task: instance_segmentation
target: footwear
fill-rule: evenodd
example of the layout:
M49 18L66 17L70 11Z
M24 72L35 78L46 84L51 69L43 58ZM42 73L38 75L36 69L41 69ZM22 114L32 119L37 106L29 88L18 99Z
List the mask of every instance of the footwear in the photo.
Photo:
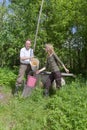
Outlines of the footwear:
M14 96L17 96L18 95L18 91L19 87L17 86L15 86Z
M43 92L44 96L48 97L49 96L49 92L48 89L45 89L44 94Z

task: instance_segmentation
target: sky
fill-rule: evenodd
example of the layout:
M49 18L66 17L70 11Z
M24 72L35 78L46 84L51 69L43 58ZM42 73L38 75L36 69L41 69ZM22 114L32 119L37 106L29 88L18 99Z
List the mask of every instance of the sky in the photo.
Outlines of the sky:
M9 3L9 0L6 0L6 5L10 4ZM2 1L4 0L0 0L0 3L4 2Z

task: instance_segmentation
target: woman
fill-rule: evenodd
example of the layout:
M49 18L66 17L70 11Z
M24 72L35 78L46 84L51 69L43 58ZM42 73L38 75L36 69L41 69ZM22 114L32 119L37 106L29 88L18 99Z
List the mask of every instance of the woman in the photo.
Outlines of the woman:
M45 91L45 95L49 95L49 90L54 80L56 81L56 88L60 88L61 86L61 75L60 71L59 66L60 65L64 68L67 73L70 71L65 67L65 66L61 60L60 60L56 54L52 45L50 44L46 44L45 46L45 50L47 53L47 61L45 69L51 68L50 69L51 73L44 84L45 88L46 88ZM37 73L40 73L40 71L37 71Z

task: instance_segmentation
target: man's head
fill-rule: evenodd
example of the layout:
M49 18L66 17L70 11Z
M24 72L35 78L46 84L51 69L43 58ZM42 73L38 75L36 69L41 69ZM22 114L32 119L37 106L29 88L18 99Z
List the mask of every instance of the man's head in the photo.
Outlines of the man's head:
M31 46L31 40L27 40L25 44L26 49L27 49L28 51Z

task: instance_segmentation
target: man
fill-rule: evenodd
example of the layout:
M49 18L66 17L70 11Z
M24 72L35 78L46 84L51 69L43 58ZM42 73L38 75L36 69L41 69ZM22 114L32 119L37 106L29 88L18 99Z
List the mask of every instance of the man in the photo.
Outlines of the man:
M20 51L20 67L18 77L16 82L16 86L14 94L17 94L18 92L18 88L22 85L24 76L26 72L26 77L27 75L31 69L30 62L30 61L34 56L33 49L31 49L31 41L29 40L28 39L25 43L25 47L23 47Z

